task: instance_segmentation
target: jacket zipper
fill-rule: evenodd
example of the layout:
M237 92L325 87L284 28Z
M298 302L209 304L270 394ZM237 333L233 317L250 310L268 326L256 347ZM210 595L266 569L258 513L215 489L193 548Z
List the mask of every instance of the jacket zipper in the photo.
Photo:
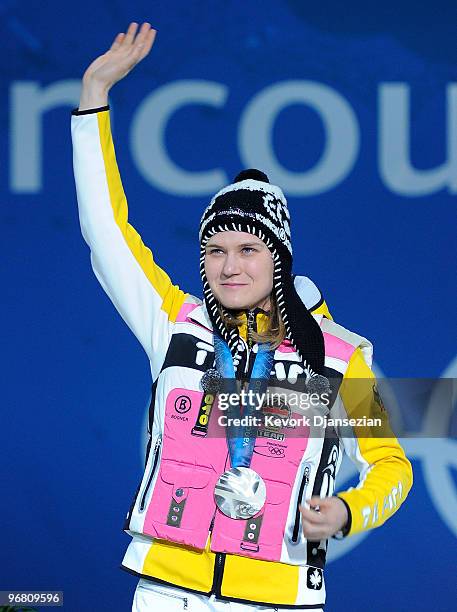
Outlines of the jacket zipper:
M300 512L299 505L301 505L303 497L310 479L310 469L311 469L309 464L305 464L303 475L298 494L294 526L291 539L295 544L298 540L301 514Z
M226 553L216 553L214 571L213 581L211 589L211 593L214 593L216 596L221 597L221 590L225 561ZM247 317L247 327L246 358L244 373L247 374L249 369L250 356L252 345L252 339L251 335L255 322L255 315L254 311L250 310ZM210 524L209 532L211 533L214 526L216 510Z
M247 344L249 349L251 349L253 344L252 334L255 329L255 320L256 322L255 314L254 310L249 310L247 316Z
M213 582L211 589L211 593L214 593L216 596L221 597L221 587L222 583L223 571L225 563L225 559L226 553L216 553Z
M157 588L154 588L154 592L162 594L166 597L179 600L183 602L183 608L184 610L188 609L188 597L179 595L168 591L163 591ZM148 586L140 585L139 585L138 589L143 589L148 590ZM170 586L175 586L177 585L172 585L170 582Z
M141 500L139 508L140 512L144 510L147 494L151 484L155 471L158 461L159 455L159 451L162 440L162 435L160 434L157 439L155 444L153 453L154 457L152 468L144 491Z
M215 510L212 518L211 521L209 529L209 533L211 534L213 529L215 520L216 510Z

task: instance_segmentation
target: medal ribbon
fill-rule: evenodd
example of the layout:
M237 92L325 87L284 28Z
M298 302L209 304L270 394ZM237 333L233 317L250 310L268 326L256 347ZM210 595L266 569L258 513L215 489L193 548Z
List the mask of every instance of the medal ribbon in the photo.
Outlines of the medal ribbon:
M242 415L240 403L233 405L229 401L229 407L227 411L228 423L226 431L227 443L232 467L250 467L256 439L256 427L245 425L236 426L232 424L230 419L246 417L250 418L260 411L256 410L255 398L265 392L268 386L270 374L274 361L274 350L270 350L267 343L258 344L258 351L256 355L248 388L245 406ZM232 355L226 342L218 335L214 333L215 364L223 379L225 390L231 394L235 394L239 396ZM251 402L250 395L254 395Z

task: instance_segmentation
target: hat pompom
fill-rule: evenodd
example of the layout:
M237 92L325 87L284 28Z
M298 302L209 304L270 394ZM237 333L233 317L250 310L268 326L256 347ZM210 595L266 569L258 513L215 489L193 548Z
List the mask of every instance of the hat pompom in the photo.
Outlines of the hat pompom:
M233 182L235 183L249 179L269 183L268 176L263 172L257 169L251 168L253 169L246 169L240 172L235 178Z
M215 368L209 368L203 375L200 382L202 388L204 392L213 394L217 394L221 388L222 376L219 371Z
M328 378L320 374L317 374L309 378L306 385L307 390L309 394L316 393L320 395L325 394L331 394L330 383Z

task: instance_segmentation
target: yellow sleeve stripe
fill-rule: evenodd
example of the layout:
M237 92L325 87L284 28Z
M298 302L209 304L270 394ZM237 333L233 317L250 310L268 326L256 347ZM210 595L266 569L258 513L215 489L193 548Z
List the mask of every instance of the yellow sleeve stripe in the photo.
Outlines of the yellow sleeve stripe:
M103 156L111 204L115 221L121 232L131 252L147 278L162 300L162 308L167 314L170 321L174 322L180 309L188 294L184 293L177 285L173 285L169 277L155 262L151 251L143 242L140 235L128 222L128 206L117 164L111 132L109 111L102 111L97 114L101 148Z
M383 524L402 504L412 485L413 478L411 465L397 439L391 430L387 411L379 404L374 392L375 376L364 360L361 350L357 349L352 357L340 388L340 393L348 418L379 418L382 424L374 429L366 426L353 428L355 439L343 439L345 449L361 470L361 480L358 486L337 494L346 501L351 510L352 522L349 534L354 534Z
M314 314L320 314L324 315L327 319L332 320L334 320L333 319L330 313L327 305L325 301L324 301L316 308L312 308L311 311Z

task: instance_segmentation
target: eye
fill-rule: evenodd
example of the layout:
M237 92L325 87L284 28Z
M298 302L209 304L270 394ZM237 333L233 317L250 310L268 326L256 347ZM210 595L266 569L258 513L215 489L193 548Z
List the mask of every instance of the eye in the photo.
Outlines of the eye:
M217 255L223 253L222 249L216 248L209 248L208 253L211 255Z
M247 254L250 254L256 252L258 251L255 248L251 247L243 247L242 251Z

